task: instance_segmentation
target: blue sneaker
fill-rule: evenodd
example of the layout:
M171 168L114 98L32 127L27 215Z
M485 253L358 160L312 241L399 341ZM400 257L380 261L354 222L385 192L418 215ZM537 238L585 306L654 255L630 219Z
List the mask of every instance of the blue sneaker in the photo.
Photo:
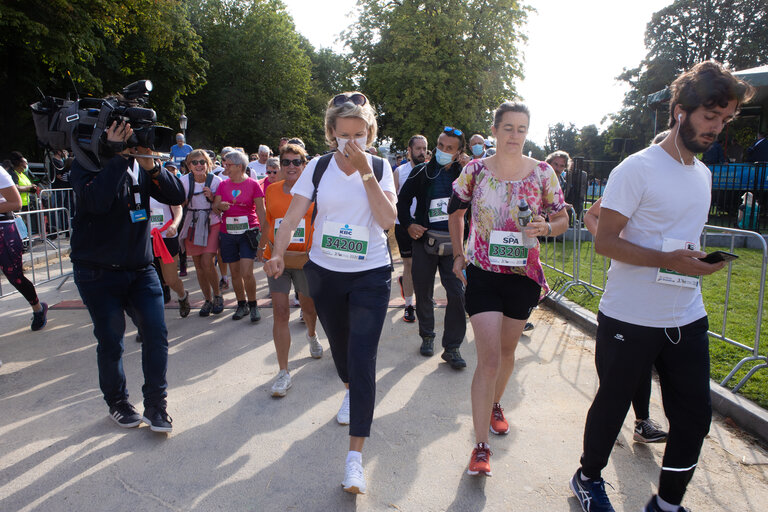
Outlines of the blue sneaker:
M609 500L605 490L605 486L606 482L602 479L593 479L585 481L581 480L581 469L578 469L570 481L570 488L578 500L584 512L616 512Z
M643 510L643 512L663 512L661 508L660 509L657 503L656 496L655 494L650 500ZM676 512L691 512L687 508L680 506L679 507Z

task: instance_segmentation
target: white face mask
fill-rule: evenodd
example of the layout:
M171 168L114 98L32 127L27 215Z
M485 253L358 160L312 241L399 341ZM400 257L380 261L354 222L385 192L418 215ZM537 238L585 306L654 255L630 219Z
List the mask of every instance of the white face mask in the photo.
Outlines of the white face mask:
M347 143L350 139L336 137L337 145L339 151L343 153L345 147ZM364 150L366 149L367 137L368 136L364 137L353 139L360 148Z

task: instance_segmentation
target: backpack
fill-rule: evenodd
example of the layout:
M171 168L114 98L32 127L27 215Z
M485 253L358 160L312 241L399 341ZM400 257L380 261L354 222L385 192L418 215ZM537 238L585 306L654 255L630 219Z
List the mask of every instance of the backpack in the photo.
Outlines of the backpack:
M194 193L194 187L195 183L193 174L191 172L188 174L189 178L189 189L187 199L187 205L189 206ZM210 187L213 180L213 173L208 173L205 180L204 187Z
M313 174L312 181L314 188L312 199L314 206L312 217L313 224L317 213L317 194L319 185L323 175L327 169L331 159L334 157L334 153L332 152L319 158ZM379 183L383 176L383 158L374 155L372 159L373 174Z

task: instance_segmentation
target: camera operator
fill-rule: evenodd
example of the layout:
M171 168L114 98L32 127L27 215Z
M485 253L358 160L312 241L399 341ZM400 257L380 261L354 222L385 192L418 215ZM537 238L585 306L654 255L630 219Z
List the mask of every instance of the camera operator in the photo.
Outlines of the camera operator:
M71 253L75 282L92 319L97 340L97 356L100 388L109 407L109 415L120 427L137 427L143 420L155 432L171 432L172 420L166 411L166 376L168 352L167 331L164 316L163 294L157 274L153 268L149 217L150 195L164 204L181 205L186 197L180 181L151 158L135 156L151 151L143 147L126 148L126 143L133 133L130 124L114 122L106 132L107 138L106 149L112 156L101 155L102 167L98 172L90 172L75 158L69 178L78 203L71 240ZM143 337L142 352L144 411L143 418L129 402L122 362L125 321L124 313L128 313Z

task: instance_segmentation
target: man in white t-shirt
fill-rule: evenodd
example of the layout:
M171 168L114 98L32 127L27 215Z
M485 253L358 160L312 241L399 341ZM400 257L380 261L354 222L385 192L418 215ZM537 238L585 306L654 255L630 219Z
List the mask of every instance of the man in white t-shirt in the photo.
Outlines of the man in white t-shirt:
M265 145L260 145L258 151L258 159L250 162L249 163L247 168L251 170L250 177L260 180L267 176L266 169L267 161L271 155L271 151L269 147Z
M600 474L607 462L641 378L655 365L659 376L664 406L670 426L657 493L643 509L648 512L684 511L680 504L696 466L700 450L711 421L709 378L708 325L698 277L723 269L725 262L710 264L698 260L706 254L699 250L700 237L708 216L711 193L711 172L694 155L707 149L751 93L749 87L712 60L699 64L673 81L670 105L670 133L659 145L653 145L627 158L611 174L603 197L595 245L596 252L612 259L605 291L599 308L595 358L600 385L587 416L581 466L569 483L585 512L613 511Z
M395 220L395 236L403 264L403 274L398 280L405 303L403 320L412 324L416 319L413 303L413 296L414 292L412 274L412 239L405 229L400 225L399 220ZM410 138L407 150L408 160L403 164L397 167L394 172L394 181L398 193L409 176L413 168L425 162L428 142L424 135L415 135ZM415 215L416 201L414 198L410 207L411 216Z

